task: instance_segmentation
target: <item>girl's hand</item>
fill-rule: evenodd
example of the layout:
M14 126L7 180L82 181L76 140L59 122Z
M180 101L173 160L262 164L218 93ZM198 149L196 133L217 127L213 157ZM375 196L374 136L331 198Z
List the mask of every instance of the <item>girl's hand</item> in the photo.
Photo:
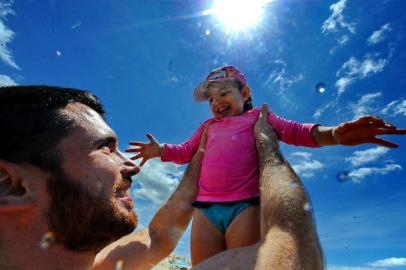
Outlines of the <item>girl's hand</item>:
M387 134L392 135L399 135L406 134L406 129L397 129L397 127L384 121L384 120L377 117L371 116L365 116L356 120L340 124L332 130L332 134L335 141L338 144L350 146L366 143L371 143L381 145L387 147L394 148L398 147L398 145L389 141L378 138L375 137L378 135L383 135Z
M139 153L134 156L129 159L135 160L141 158L142 158L142 160L139 166L143 166L147 160L157 157L161 157L163 152L163 145L159 144L158 142L151 134L147 133L146 136L149 140L150 141L149 143L137 142L130 142L128 143L132 146L137 146L137 148L134 148L126 149L125 152L130 153Z

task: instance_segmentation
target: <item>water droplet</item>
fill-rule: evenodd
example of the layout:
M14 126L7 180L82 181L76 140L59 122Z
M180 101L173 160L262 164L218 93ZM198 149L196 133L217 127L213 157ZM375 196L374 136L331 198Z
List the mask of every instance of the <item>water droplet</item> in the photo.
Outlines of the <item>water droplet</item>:
M347 171L343 171L338 173L337 172L336 178L338 182L344 182L350 179L349 174L349 172Z
M293 180L290 180L290 186L294 189L298 188L299 185Z
M308 202L306 202L303 207L304 210L307 211L311 211L312 209L312 207L310 203Z
M98 181L96 184L96 188L98 193L100 193L103 187L103 185L101 181Z
M39 246L43 250L47 249L49 246L55 243L55 236L53 232L46 232L41 238Z
M124 261L122 260L118 260L116 263L115 270L122 270L124 265Z
M322 82L318 82L320 83L317 83L315 87L316 91L317 92L321 94L325 92L326 90L326 85Z

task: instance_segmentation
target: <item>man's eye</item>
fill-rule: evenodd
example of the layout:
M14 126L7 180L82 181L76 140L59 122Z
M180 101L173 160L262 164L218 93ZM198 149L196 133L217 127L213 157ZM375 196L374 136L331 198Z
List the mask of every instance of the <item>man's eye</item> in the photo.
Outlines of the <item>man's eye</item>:
M108 151L111 153L115 152L116 150L115 146L113 142L107 142L105 143L100 146L100 149Z

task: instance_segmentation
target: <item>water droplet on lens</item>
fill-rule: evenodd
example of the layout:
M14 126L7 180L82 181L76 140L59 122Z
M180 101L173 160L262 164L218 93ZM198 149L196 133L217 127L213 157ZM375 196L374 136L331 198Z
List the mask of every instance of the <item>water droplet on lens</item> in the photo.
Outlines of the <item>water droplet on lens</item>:
M290 186L294 189L298 188L299 185L294 181L292 180L290 180Z
M310 203L308 202L306 202L303 207L304 210L307 211L311 211L312 209L312 207Z
M115 270L122 270L124 265L124 261L122 260L118 260L116 263Z
M317 83L315 87L316 91L317 92L321 94L325 92L326 90L326 85L322 82L318 82L320 83Z
M337 172L336 178L338 182L344 182L350 179L349 174L349 172L347 171L343 171L338 173Z
M50 232L48 232L42 236L40 242L39 247L43 250L47 249L49 246L55 243L55 237L54 233Z

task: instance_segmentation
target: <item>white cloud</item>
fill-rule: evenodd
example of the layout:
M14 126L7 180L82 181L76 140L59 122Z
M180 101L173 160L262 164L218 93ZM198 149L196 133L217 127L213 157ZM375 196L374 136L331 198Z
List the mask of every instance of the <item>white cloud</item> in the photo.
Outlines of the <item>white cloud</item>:
M312 154L307 152L295 152L291 154L291 156L296 157L298 157L302 159L292 166L296 173L301 176L307 178L311 178L315 176L315 172L323 168L324 168L324 164L317 160L311 159L312 158Z
M355 151L351 157L347 158L345 158L346 161L351 162L352 167L353 166L358 166L366 164L366 163L378 160L379 158L387 153L388 153L389 149L385 147L378 146L378 147L365 150L361 151Z
M343 14L344 8L345 10L347 0L341 0L336 3L335 3L330 6L330 11L331 9L332 13L328 19L323 23L322 28L322 32L326 34L332 32L336 32L340 29L347 29L350 33L354 34L356 30L355 27L355 23L351 23L347 21L347 20Z
M79 21L77 22L70 27L73 29L75 29L79 27L80 25L81 27L81 22Z
M179 170L180 166L172 163L166 163L162 162L158 159L151 159L142 167L141 172L134 177L136 182L140 185L140 188L134 189L133 194L134 198L139 199L150 201L156 204L160 204L168 198L172 193L177 186L181 176L183 175L183 172Z
M378 43L384 40L385 38L385 33L391 31L390 23L386 23L386 24L382 26L379 30L374 31L371 36L367 39L367 43L370 45L373 45Z
M401 115L406 116L406 99L402 99L404 100L395 100L386 105L381 111L381 112L383 115L392 116Z
M348 35L344 35L339 39L338 40L339 44L342 45L346 45L344 44L348 43L349 39L350 39Z
M312 154L307 152L295 152L290 155L295 156L301 157L306 159L310 159L312 156Z
M7 46L12 40L14 36L14 32L5 25L4 20L6 16L15 14L13 10L11 9L12 1L9 1L5 2L0 2L0 45L1 43L0 50L0 59L7 64L17 69L20 69L13 59L13 56L11 52L8 48Z
M373 114L377 109L375 105L375 100L383 95L380 91L375 93L368 93L362 96L356 103L350 104L350 108L354 114L354 118L357 118L364 115Z
M368 263L369 266L382 268L383 267L391 267L406 266L406 258L399 258L391 257L393 258L389 258L375 261L375 262Z
M296 83L300 81L305 77L301 74L299 74L295 76L288 76L286 70L287 65L285 61L279 59L272 62L275 64L276 68L274 68L274 71L270 74L265 82L265 85L272 84L278 85L277 86L280 91L283 91L289 88L295 83Z
M382 71L389 61L393 54L393 51L391 50L388 58L377 58L377 56L368 55L361 61L353 57L346 61L343 65L337 72L336 76L340 78L336 81L335 85L338 89L338 94L341 95L349 85L353 84L355 81L360 80Z
M56 54L58 57L62 55L62 54L63 53L58 50L56 50Z
M345 35L341 36L341 37L337 39L338 45L330 49L329 53L332 54L337 50L337 49L342 47L348 43L350 39L348 35Z
M353 78L349 77L341 77L343 78L339 78L336 82L335 85L338 89L339 94L342 94L348 86L352 84L354 80Z
M329 102L322 107L316 110L316 111L313 115L313 116L316 120L320 118L324 112L328 109L333 108L337 106L337 99L334 100Z
M359 182L369 175L376 174L384 175L390 172L398 170L402 170L402 168L399 164L391 163L392 164L387 164L383 167L366 167L360 168L350 172L348 175L352 180L354 182Z
M0 86L9 86L16 85L16 82L9 77L10 76L0 74Z

